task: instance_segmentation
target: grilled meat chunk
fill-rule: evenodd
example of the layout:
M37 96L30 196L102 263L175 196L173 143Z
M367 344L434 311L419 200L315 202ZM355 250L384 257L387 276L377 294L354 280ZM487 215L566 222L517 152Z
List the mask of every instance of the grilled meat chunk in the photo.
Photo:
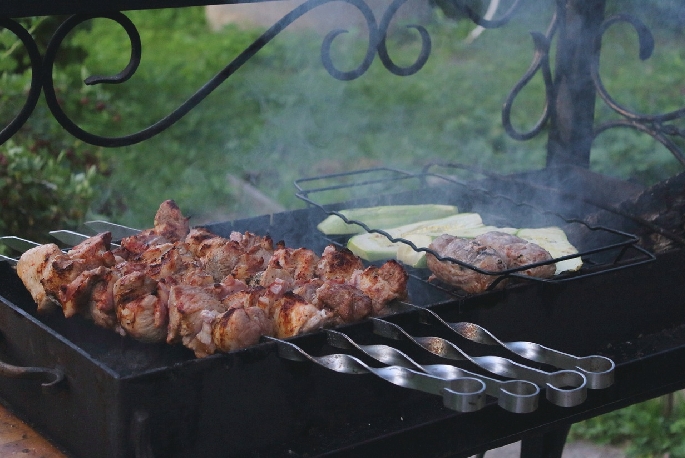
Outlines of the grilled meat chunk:
M219 351L230 351L257 343L261 335L274 335L285 338L328 326L351 322L382 313L389 301L407 298L407 274L398 263L391 261L379 267L372 266L365 269L361 259L348 250L328 246L320 256L307 248L288 248L282 241L275 245L269 236L232 232L226 239L201 228L189 229L188 222L173 201L164 201L156 214L154 227L122 240L121 246L111 250L111 233L103 233L88 239L64 254L56 245L46 245L27 251L18 262L17 271L41 311L56 305L61 306L66 318L79 314L102 326L145 342L182 343L201 358Z
M549 252L535 243L530 242L514 235L496 231L491 231L475 238L475 240L498 251L504 258L508 269L520 267L536 263L548 261L553 259ZM521 274L543 278L548 278L554 275L556 268L554 264L548 264L535 267L521 271Z
M271 336L274 332L274 325L273 321L262 308L254 306L252 307L233 307L213 318L212 323L212 342L219 351L227 352L253 345L259 342L260 336L264 335Z
M154 229L155 233L170 241L175 242L183 240L189 234L189 218L183 216L179 207L173 200L165 200L160 206L154 218Z
M279 338L285 338L308 332L322 328L334 322L334 316L332 312L322 308L321 309L306 301L300 296L288 291L281 297L276 300L273 305L273 315L275 336Z
M328 245L324 250L322 255L316 267L316 274L319 278L335 280L335 279L345 281L352 277L353 273L358 270L363 270L364 266L362 260L353 253L347 248L338 249L333 245Z
M141 271L135 271L118 279L113 286L113 295L118 322L124 332L136 339L146 342L156 342L165 341L167 334L168 312L166 298L157 294L158 282Z
M187 347L199 353L210 354L214 352L213 344L211 340L211 322L214 316L202 312L218 312L222 313L228 309L216 296L213 291L203 287L184 285L173 285L170 290L168 302L169 321L166 339L168 343L182 342Z
M407 298L408 294L407 288L408 274L400 264L394 260L390 260L379 267L371 265L362 271L355 271L350 283L361 291L371 299L373 307L373 314L378 315L383 314L388 303L394 300L403 300Z
M49 266L56 257L63 254L56 244L45 244L30 249L21 255L16 267L18 275L33 298L37 305L39 312L44 312L60 306L59 302L52 297L46 294L42 281Z
M355 322L371 316L374 312L373 302L371 298L358 289L348 284L338 283L330 280L324 282L316 291L316 303L326 309L332 312L338 324Z
M154 219L154 228L143 230L138 234L121 239L121 249L116 252L126 259L137 256L154 246L167 243L173 243L183 240L189 233L189 220L183 216L179 208L175 202L171 200L167 200L160 205Z
M499 252L475 240L462 238L444 234L437 237L428 247L442 257L451 258L485 271L494 273L506 270L507 266L505 261ZM497 279L497 275L484 274L450 261L441 261L428 252L426 257L427 265L434 277L450 285L458 287L469 293L477 293L485 291ZM496 286L501 287L503 282L501 282Z

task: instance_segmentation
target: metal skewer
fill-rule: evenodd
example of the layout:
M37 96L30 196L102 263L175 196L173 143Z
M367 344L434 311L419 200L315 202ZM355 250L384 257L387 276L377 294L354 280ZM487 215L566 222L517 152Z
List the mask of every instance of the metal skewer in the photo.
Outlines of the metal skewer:
M345 354L334 354L318 357L310 355L298 346L290 342L271 337L265 337L266 340L272 341L277 344L279 356L293 361L310 361L327 369L346 374L364 374L369 373L398 386L417 390L427 393L442 396L444 405L459 412L473 412L481 409L485 404L485 395L486 387L482 380L472 377L462 377L450 379L445 379L421 372L398 366L387 366L374 369L353 356Z
M465 322L451 323L444 320L435 312L426 308L402 302L401 306L419 311L424 319L429 317L440 323L464 338L474 342L489 345L498 345L526 359L562 369L575 370L583 374L587 378L588 389L603 389L611 386L614 382L615 363L610 359L599 355L592 355L584 357L580 357L561 352L536 343L519 341L515 342L502 342L484 328L476 324Z
M436 377L447 380L465 377L471 377L479 379L484 383L486 394L498 399L498 405L506 410L516 413L530 413L537 409L540 389L534 383L522 380L501 381L470 372L454 366L441 364L433 365L422 365L417 363L404 353L390 346L384 345L362 345L358 344L345 334L334 330L326 330L329 344L335 347L345 349L356 349L369 356L385 364L403 367L420 372L424 372Z
M395 340L406 339L434 354L441 357L454 360L467 360L492 373L509 378L526 380L532 382L541 387L546 387L546 398L555 405L566 407L576 406L585 401L587 394L587 383L584 375L577 371L571 370L562 370L551 373L525 366L508 359L496 356L488 356L472 357L448 340L437 337L416 337L412 336L399 326L393 323L377 318L371 318L375 333Z
M79 233L74 231L68 230L55 230L49 232L50 235L59 241L67 245L71 246L75 246L91 237L92 236ZM119 247L120 245L116 243L112 242L109 244L113 247Z
M98 233L103 232L111 232L113 240L120 240L129 236L136 235L141 232L139 229L132 228L106 221L98 220L96 221L88 221L83 224Z

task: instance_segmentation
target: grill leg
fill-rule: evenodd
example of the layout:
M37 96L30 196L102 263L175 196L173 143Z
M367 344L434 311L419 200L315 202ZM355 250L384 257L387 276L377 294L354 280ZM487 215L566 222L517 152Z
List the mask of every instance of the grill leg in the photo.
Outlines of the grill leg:
M569 425L548 432L542 435L523 439L521 442L521 447L520 458L561 458L564 447L571 425Z

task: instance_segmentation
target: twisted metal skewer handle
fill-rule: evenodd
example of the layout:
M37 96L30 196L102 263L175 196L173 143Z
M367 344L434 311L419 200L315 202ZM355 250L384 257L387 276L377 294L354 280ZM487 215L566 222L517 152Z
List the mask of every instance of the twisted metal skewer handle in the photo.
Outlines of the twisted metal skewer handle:
M406 339L423 348L431 353L444 358L455 360L466 360L492 373L509 378L526 380L546 389L546 397L550 402L563 407L571 407L584 402L587 396L587 382L584 375L574 370L563 370L550 373L529 367L501 357L493 356L472 357L448 340L437 337L415 337L409 334L398 325L378 318L372 318L375 333L396 340Z
M427 373L445 380L451 380L466 377L479 378L485 385L485 392L498 400L498 405L506 410L516 413L529 413L537 409L540 389L536 384L522 380L501 381L470 372L451 365L421 365L402 352L393 347L385 345L360 345L344 333L332 330L327 330L328 343L336 348L350 349L354 348L371 357L381 362ZM453 397L452 393L443 393L443 398L446 396Z
M445 321L435 312L427 308L403 302L400 306L404 310L418 310L423 318L431 318L466 339L474 342L489 345L498 345L526 359L558 368L580 372L585 376L588 389L603 389L611 386L614 382L615 363L610 359L599 355L592 355L584 357L579 357L546 347L537 343L520 341L514 342L503 342L486 329L474 323L462 322L453 323Z
M293 343L270 337L265 337L265 339L276 343L280 357L296 361L310 361L327 369L346 374L360 374L369 373L389 382L402 387L419 390L426 393L443 396L443 405L459 412L474 412L484 407L486 398L485 385L480 379L472 377L462 377L449 380L442 379L428 374L397 366L388 366L380 368L374 368L367 365L355 357L345 354L334 354L318 357L310 355Z

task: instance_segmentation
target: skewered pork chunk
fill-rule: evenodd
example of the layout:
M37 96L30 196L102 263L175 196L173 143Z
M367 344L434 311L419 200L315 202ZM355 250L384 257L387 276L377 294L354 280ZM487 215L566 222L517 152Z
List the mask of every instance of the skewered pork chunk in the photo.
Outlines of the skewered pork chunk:
M154 231L159 235L170 241L175 242L183 240L189 234L189 219L183 216L180 209L173 200L165 200L160 206L154 218Z
M316 303L326 309L332 312L338 324L349 323L361 320L370 316L374 313L373 300L360 290L350 285L327 280L316 291Z
M213 318L212 325L212 341L218 350L225 352L247 347L258 343L261 336L266 335L271 336L274 332L274 324L272 320L263 309L254 306L245 308L237 307L233 307Z
M38 306L37 310L41 313L60 306L58 302L51 297L47 295L42 282L48 267L54 258L63 254L56 244L45 244L30 249L23 254L19 260L16 267L18 275Z
M293 293L301 297L307 302L312 304L321 309L322 308L331 311L337 324L354 322L369 317L373 312L373 307L371 299L360 290L352 285L346 284L336 280L324 280L316 278L299 284L293 289Z
M274 329L276 337L281 338L285 338L319 329L331 324L335 321L333 313L327 310L318 308L292 292L288 291L280 298L275 301L273 308Z
M277 249L269 261L266 269L253 277L253 281L261 286L268 287L277 280L282 281L288 289L292 289L296 283L307 281L314 278L316 265L319 258L312 250L302 248L292 249L283 247Z
M183 217L179 208L175 202L171 200L167 200L162 203L155 215L153 228L144 230L138 234L121 239L121 249L116 252L126 259L137 256L154 246L166 243L174 243L182 240L189 234L189 225L188 218Z
M110 250L111 246L111 233L107 232L91 237L77 245L66 253L56 253L47 264L41 279L41 283L47 296L61 305L71 302L65 312L71 317L77 310L71 308L74 299L73 294L77 293L78 287L74 286L69 292L69 285L82 273L102 266L111 267L115 265L116 259ZM76 297L76 301L81 300ZM80 288L85 287L81 284Z
M365 269L362 261L348 250L328 246L320 258L313 251L303 248L292 249L279 242L276 247L269 236L232 232L228 238L219 237L204 229L189 230L187 221L172 201L162 203L155 219L155 227L123 240L120 248L111 249L111 233L91 237L65 254L55 245L46 245L27 251L18 262L17 271L39 306L39 310L48 309L52 303L60 305L66 317L81 314L102 326L146 342L180 342L201 357L220 351L229 351L257 343L260 335L275 335L285 338L327 326L359 320L382 311L389 301L406 298L407 274L395 261Z
M389 260L379 267L373 265L368 267L362 271L355 271L350 284L358 288L371 299L373 307L373 314L378 315L384 313L384 310L388 303L394 300L403 300L407 298L407 288L408 274L396 260Z
M487 272L499 272L507 269L507 264L499 252L475 240L456 237L445 234L437 237L428 247L442 257L448 257L466 263ZM426 255L427 265L435 277L446 283L460 288L469 293L477 293L485 291L497 279L496 275L483 274L471 269L449 261L440 261L430 253ZM503 287L503 281L496 286Z
M166 298L157 296L158 282L139 270L122 277L115 282L113 289L113 294L117 317L121 328L129 335L136 339L146 342L158 342L166 340L167 334L168 312Z
M481 235L475 238L475 240L498 251L503 257L509 269L540 262L548 261L553 259L549 252L538 245L511 234L496 231L492 231ZM548 278L554 275L556 268L554 263L535 267L521 271L521 274L543 278Z
M319 278L345 280L349 279L356 270L364 270L363 261L348 249L346 248L337 249L334 245L328 245L324 250L321 258L316 267L316 273Z

